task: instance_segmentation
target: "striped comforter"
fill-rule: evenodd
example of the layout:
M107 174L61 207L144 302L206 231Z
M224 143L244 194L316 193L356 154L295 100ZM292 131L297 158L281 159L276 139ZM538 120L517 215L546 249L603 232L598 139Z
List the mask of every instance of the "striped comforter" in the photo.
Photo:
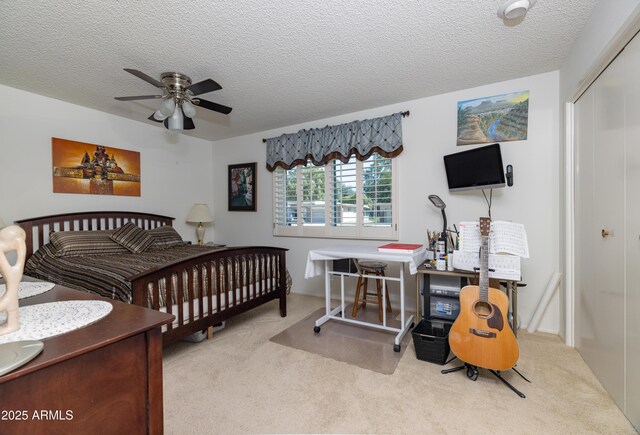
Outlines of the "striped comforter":
M132 289L128 278L146 270L192 255L216 250L225 249L204 246L183 244L161 249L155 249L151 248L141 253L123 253L99 255L66 256L60 257L55 255L55 249L49 244L43 246L34 253L25 266L25 274L32 277L52 282L72 288L90 292L105 297L122 301L128 303L132 303Z

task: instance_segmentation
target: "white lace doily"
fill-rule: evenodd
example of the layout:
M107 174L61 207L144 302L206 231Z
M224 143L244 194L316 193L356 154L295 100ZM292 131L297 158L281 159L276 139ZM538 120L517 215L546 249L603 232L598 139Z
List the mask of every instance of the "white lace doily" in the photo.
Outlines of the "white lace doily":
M19 282L18 295L19 299L28 298L45 292L53 288L55 285L54 283L46 282ZM5 284L0 284L0 297L5 293L6 289Z
M46 303L23 307L19 308L19 316L20 330L0 336L0 343L5 343L22 340L39 340L63 334L96 322L111 312L112 304L105 301L79 300ZM0 313L0 324L5 322L6 313Z

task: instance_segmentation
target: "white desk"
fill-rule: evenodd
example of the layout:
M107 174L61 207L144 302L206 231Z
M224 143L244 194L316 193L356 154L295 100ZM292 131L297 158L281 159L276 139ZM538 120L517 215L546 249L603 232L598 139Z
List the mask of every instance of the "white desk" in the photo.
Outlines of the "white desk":
M316 321L314 331L319 333L321 325L331 320L353 323L397 333L394 342L394 351L399 352L402 339L414 321L413 314L406 319L405 308L404 263L408 263L411 275L417 273L418 265L422 264L426 258L426 249L414 254L386 253L378 252L377 247L357 246L341 246L318 249L309 251L305 275L306 279L325 274L325 300L326 310L325 315ZM346 305L345 299L344 276L358 277L358 273L340 272L334 271L332 267L332 261L347 258L401 263L399 277L369 275L368 278L382 280L383 320L382 324L364 322L356 319L345 317ZM395 281L400 283L400 303L401 325L399 329L387 325L385 292L387 291L386 281ZM340 305L332 309L331 304L331 285L330 281L331 275L340 276L340 286L341 292Z

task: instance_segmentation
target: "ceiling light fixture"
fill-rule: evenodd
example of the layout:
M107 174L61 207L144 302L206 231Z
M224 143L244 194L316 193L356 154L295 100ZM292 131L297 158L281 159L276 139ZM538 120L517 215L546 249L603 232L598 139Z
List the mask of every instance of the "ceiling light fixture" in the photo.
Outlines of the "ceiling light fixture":
M165 118L173 115L174 111L175 111L176 105L173 99L173 98L170 97L163 102L158 110Z
M168 119L168 129L172 131L179 130L184 130L184 123L182 110L178 107L175 107L173 114Z
M184 100L181 107L183 112L185 116L189 118L193 118L196 114L196 110L194 106L190 101L186 100Z
M196 106L226 115L231 112L232 108L200 98L199 95L222 89L220 85L211 79L207 79L194 84L187 75L175 72L166 72L161 75L159 81L138 70L125 68L126 71L162 90L162 95L147 95L120 97L115 97L116 100L123 101L154 99L162 99L160 106L148 119L155 122L163 123L166 128L173 131L180 130L190 130L196 128L192 119L196 114Z
M499 8L497 14L501 19L505 19L509 20L519 18L525 15L531 7L535 4L537 0L506 0Z
M161 121L165 120L168 116L166 116L163 114L162 114L160 110L158 110L152 115L154 119L154 120Z

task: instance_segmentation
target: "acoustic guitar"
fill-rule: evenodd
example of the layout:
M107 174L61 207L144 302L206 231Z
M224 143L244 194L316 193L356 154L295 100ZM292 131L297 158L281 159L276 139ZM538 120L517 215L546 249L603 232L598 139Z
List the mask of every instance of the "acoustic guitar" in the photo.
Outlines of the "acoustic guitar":
M481 245L480 256L480 269L479 286L466 286L460 290L460 313L451 328L449 335L450 348L460 360L471 365L498 371L511 369L518 362L519 352L518 344L513 332L506 319L509 302L506 294L498 289L489 287L488 267L490 218L480 218Z

